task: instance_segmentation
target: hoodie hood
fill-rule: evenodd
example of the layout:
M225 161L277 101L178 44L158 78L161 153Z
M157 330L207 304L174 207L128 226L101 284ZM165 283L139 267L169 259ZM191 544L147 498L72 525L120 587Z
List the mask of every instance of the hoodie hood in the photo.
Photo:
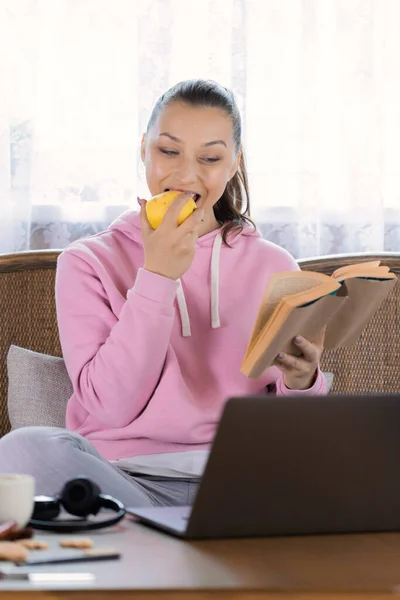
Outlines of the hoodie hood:
M223 247L222 234L222 228L218 228L199 238L196 243L199 252L211 252L210 268L211 284L211 295L210 299L211 309L211 327L215 329L220 327L219 302L219 280L221 249ZM140 222L140 216L138 211L127 211L114 220L111 224L108 229L112 231L118 231L142 246L143 244ZM190 317L184 292L181 279L178 280L177 300L181 323L183 337L191 337L191 332ZM232 247L241 242L243 237L261 237L260 232L249 225L244 225L243 230L234 235L230 236L229 243ZM229 246L224 246L224 251L230 251Z

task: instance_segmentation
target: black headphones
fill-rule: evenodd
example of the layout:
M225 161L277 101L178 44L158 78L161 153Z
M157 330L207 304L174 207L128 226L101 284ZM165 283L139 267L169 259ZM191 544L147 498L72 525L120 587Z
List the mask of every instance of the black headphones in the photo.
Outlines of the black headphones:
M126 515L125 507L120 501L108 495L101 494L98 486L86 477L80 477L67 482L64 486L60 495L55 498L44 496L36 496L32 516L28 525L34 529L45 530L62 533L68 533L100 529L117 523ZM117 513L114 517L101 521L90 521L85 518L90 515L96 515L102 508L111 509ZM63 519L55 520L59 515L62 507L70 514L82 519Z

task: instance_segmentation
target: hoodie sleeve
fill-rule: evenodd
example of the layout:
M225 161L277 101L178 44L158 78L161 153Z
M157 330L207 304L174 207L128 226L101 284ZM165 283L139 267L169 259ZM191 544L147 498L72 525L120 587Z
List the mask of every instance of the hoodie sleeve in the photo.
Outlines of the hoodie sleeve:
M171 335L175 312L173 305L178 285L176 281L139 269L134 286L128 291L125 303L117 319L113 312L102 283L91 266L82 258L67 250L61 254L58 260L56 282L56 304L61 345L67 369L74 388L74 395L70 402L76 402L88 413L112 427L124 427L138 417L148 402L161 376Z
M276 396L283 396L287 395L294 396L298 396L305 395L310 396L323 395L327 395L328 391L328 386L327 381L325 376L322 372L318 366L316 379L311 387L303 390L294 390L286 387L283 380L283 375L281 371L275 384L276 392Z

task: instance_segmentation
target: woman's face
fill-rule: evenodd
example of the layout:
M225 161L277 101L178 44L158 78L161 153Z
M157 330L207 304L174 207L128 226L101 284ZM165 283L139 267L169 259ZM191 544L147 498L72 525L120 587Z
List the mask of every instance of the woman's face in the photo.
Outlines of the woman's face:
M214 218L212 208L222 195L228 182L237 170L239 159L234 146L232 122L222 109L211 107L194 107L182 102L173 102L163 110L147 135L142 141L141 154L145 167L147 184L152 195L175 189L196 194L196 204L205 210L205 219Z

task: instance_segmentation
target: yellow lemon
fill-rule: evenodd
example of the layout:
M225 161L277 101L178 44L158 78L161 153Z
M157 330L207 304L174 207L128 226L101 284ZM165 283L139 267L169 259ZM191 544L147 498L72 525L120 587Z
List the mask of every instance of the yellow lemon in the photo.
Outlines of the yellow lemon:
M172 190L156 195L146 203L146 212L148 220L153 229L157 229L160 225L168 208L173 201L182 192L174 190ZM196 203L191 197L180 211L177 223L179 226L196 208Z

